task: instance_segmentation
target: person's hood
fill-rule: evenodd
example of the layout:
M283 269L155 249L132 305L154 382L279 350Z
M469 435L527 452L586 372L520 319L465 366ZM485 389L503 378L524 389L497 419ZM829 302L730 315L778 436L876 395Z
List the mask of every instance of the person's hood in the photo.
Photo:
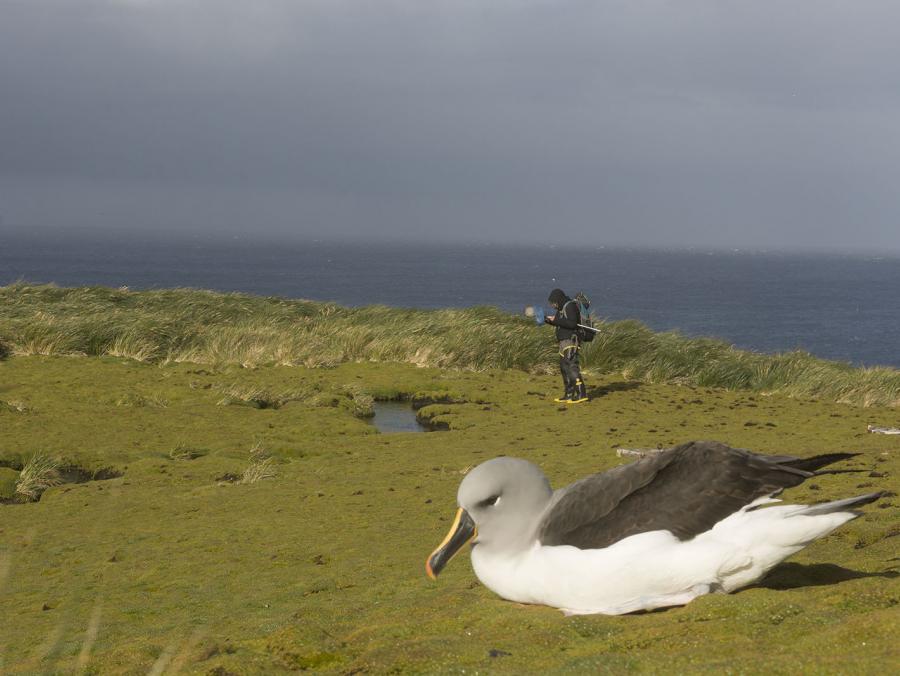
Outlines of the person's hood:
M562 309L563 305L570 300L563 290L556 288L551 291L548 300L551 305L558 309Z

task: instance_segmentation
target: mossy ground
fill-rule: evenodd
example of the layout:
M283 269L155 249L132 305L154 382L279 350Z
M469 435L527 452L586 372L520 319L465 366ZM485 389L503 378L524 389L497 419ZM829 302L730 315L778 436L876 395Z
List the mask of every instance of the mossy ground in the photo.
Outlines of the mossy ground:
M216 367L175 364L160 366L113 358L16 357L0 364L0 464L18 466L38 451L88 469L116 468L122 477L50 488L38 503L0 505L0 669L12 673L268 673L303 669L319 672L543 672L547 671L773 673L881 673L898 664L900 505L892 494L866 509L867 514L800 553L758 586L733 595L705 596L682 608L631 616L565 618L556 610L504 602L478 583L462 553L434 583L424 577L424 558L442 538L455 512L455 492L466 468L499 454L516 455L540 463L555 487L622 462L614 448L667 446L691 439L713 439L762 452L803 455L844 450L863 454L843 465L862 472L820 476L785 494L786 501L819 501L881 490L898 492L900 438L866 433L866 423L897 426L898 409L866 408L713 389L632 383L615 376L593 379L593 401L568 409L552 403L558 378L509 370L474 373L385 364L346 364L333 369ZM421 434L380 434L342 401L348 390L386 398L415 396L436 401L420 413L450 431ZM276 392L307 393L275 409L221 404L223 391L237 383ZM277 458L277 477L246 485L219 479L241 474L256 443ZM0 484L7 491L15 478L5 469Z

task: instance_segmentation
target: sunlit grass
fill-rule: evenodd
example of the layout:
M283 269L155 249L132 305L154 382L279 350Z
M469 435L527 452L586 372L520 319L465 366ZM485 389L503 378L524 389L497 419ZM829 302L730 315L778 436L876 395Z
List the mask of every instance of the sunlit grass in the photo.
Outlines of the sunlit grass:
M535 326L531 320L488 307L426 311L375 306L345 308L329 303L184 289L137 291L99 287L67 288L19 283L0 288L0 341L11 354L119 356L152 363L186 362L249 367L279 365L327 368L346 362L397 362L429 367L481 370L513 368L535 373L555 373L556 351L551 328ZM582 363L590 373L616 373L638 381L715 387L820 398L862 406L900 404L900 371L888 367L864 368L823 360L801 351L770 355L737 349L723 341L710 338L689 338L674 332L655 333L636 320L600 323L601 333L583 349ZM231 399L248 401L242 395Z
M591 376L589 383L603 390L587 405L562 409L551 401L559 377L514 370L478 373L454 369L422 369L406 364L345 363L334 369L213 367L175 364L152 366L124 359L21 357L0 364L4 398L20 398L35 406L27 415L0 410L0 590L8 621L0 632L1 670L12 674L251 673L408 673L711 672L731 663L771 673L790 663L796 672L875 673L892 659L897 632L894 557L899 508L888 496L831 537L821 540L775 572L777 581L733 595L711 595L660 614L566 618L555 610L505 602L478 582L463 551L436 584L425 578L422 561L441 540L455 512L458 487L467 469L497 455L513 455L541 464L554 488L622 463L614 448L650 449L692 439L723 439L736 446L772 454L799 455L845 451L862 453L841 467L857 471L817 477L785 495L788 504L816 502L871 492L899 490L895 437L866 433L867 425L894 427L897 409L857 408L743 391L623 382L621 375ZM447 432L384 435L352 414L370 398L404 400ZM36 504L13 499L20 468L39 450L62 453L61 486L47 490ZM311 397L264 411L251 406L217 406L223 389L237 384L274 393L309 392ZM169 406L116 406L134 393L159 394Z
M169 457L173 460L194 460L208 454L208 450L196 448L184 443L178 443L169 453Z
M293 391L275 391L249 384L234 383L220 388L224 396L219 400L218 404L223 406L232 405L247 405L262 409L279 409L288 402L306 399L309 395L305 392Z
M818 398L862 406L881 405L900 406L900 371L889 367L857 368L849 364L820 359L800 350L777 354L764 354L738 349L721 340L706 338L688 338L673 332L655 333L635 320L601 324L602 333L583 350L583 362L586 367L602 373L619 373L628 378L649 382L751 390L766 394L782 393L791 396Z
M115 401L116 406L123 407L138 407L167 408L169 404L168 400L163 396L157 393L153 393L146 395L132 392L119 397Z
M59 471L60 463L58 459L36 453L22 468L15 486L15 497L24 502L36 502L47 489L58 485L62 482Z
M0 400L0 412L7 411L14 413L28 413L32 411L31 406L26 402L19 400Z
M275 478L277 475L274 465L275 461L268 451L258 442L249 450L249 464L242 474L239 484L252 484L265 479Z

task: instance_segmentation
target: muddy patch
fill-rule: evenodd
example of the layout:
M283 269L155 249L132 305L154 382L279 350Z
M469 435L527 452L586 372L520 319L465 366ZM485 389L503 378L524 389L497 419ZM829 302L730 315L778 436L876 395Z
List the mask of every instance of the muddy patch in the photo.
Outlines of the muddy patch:
M104 468L92 470L72 465L62 467L58 470L63 484L73 484L85 483L91 481L100 481L113 479L122 477L123 473L112 468Z

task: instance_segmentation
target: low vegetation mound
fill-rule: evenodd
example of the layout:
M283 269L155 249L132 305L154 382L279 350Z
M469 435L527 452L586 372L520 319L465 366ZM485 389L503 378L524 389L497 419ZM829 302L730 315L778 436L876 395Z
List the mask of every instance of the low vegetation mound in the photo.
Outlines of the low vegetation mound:
M184 289L137 291L99 287L66 288L18 283L0 288L0 330L13 354L118 356L149 362L186 362L251 366L271 365L332 366L345 362L399 362L434 367L478 370L511 368L534 372L555 371L555 348L549 327L537 327L531 320L488 307L435 310L417 310L374 306L347 308L330 303ZM655 333L636 320L600 323L601 334L584 348L583 366L596 373L619 373L632 380L739 389L820 398L859 405L900 406L900 371L888 367L865 368L819 359L801 350L771 355L737 349L718 339L685 337L675 332Z

